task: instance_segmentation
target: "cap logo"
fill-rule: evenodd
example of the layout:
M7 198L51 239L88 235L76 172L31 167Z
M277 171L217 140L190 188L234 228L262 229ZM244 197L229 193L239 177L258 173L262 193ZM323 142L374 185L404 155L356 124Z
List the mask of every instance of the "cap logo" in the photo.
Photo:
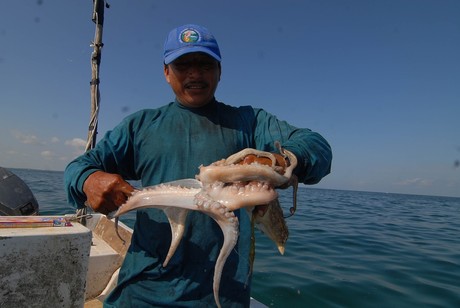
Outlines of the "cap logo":
M186 43L194 43L198 41L199 41L200 37L199 33L196 30L192 29L185 29L185 30L181 32L180 37L181 42Z

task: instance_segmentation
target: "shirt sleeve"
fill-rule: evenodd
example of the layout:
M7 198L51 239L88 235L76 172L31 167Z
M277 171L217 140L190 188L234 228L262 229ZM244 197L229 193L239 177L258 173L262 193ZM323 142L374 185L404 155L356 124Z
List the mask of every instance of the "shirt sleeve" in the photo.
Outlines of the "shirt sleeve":
M307 184L316 184L331 171L332 153L329 143L318 133L306 128L298 128L289 124L285 121L280 120L275 116L262 109L255 109L256 119L256 125L254 135L256 146L260 150L275 152L274 141L279 141L284 148L294 153L298 160L298 164L294 172L298 177L300 182Z
M132 122L127 118L112 130L107 132L103 138L97 143L96 147L73 160L67 166L64 173L64 184L69 203L79 208L83 207L86 200L86 196L83 191L83 184L89 175L99 170L102 170L109 173L114 173L122 175L126 179L137 179L133 173L132 168L133 163L132 126Z

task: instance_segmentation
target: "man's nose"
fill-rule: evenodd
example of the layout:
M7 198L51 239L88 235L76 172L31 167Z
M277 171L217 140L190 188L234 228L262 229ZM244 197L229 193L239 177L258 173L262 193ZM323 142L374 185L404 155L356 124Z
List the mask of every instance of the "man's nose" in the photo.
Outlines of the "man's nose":
M204 71L204 70L203 66L199 63L192 63L194 64L190 64L190 66L188 68L187 73L190 75L201 75Z

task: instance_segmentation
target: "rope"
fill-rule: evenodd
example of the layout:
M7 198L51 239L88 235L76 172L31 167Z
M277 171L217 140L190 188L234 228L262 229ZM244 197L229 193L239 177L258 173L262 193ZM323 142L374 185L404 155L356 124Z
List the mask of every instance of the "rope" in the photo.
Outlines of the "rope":
M77 210L77 213L75 214L65 214L64 217L67 221L76 221L80 222L81 218L90 219L93 217L92 214L79 215Z

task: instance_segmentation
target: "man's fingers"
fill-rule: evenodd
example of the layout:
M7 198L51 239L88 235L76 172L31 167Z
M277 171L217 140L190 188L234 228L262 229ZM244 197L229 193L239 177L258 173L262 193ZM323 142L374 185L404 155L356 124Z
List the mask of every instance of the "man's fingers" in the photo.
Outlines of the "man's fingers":
M135 189L132 186L128 185L127 185L122 188L122 192L126 195L125 196L129 197L133 193Z

